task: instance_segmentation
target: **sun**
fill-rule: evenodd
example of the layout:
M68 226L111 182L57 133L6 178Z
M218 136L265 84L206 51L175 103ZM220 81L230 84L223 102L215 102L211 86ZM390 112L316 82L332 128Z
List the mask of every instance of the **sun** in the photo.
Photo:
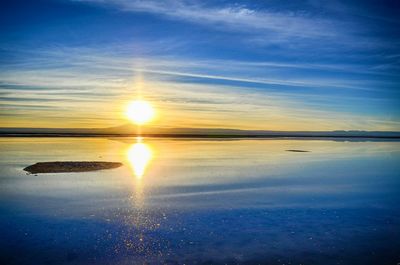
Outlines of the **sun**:
M135 100L128 105L126 112L127 117L135 123L139 125L145 124L153 119L155 112L151 104L146 101L142 100Z

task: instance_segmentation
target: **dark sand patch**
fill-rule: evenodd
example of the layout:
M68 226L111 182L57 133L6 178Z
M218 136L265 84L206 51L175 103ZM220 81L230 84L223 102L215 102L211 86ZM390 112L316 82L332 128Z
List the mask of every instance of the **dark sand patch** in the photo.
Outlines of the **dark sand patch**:
M100 170L117 168L123 165L122 163L116 162L91 161L90 161L58 161L54 162L39 162L24 168L24 170L28 172L33 174L42 173L55 173L76 172L83 172Z
M304 150L290 149L291 150L286 150L284 151L293 152L309 152L311 151Z

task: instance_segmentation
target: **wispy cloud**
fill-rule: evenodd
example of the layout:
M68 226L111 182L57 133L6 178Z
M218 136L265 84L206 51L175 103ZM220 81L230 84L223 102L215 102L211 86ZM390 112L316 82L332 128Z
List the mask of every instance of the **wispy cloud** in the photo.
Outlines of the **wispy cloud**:
M88 2L100 4L107 6L113 6L123 11L130 12L143 12L150 13L166 17L172 19L187 21L198 24L212 26L219 29L235 31L250 32L258 31L260 33L279 33L280 38L289 37L309 38L322 37L332 37L336 36L338 32L335 25L330 21L320 17L313 16L305 12L280 12L258 8L253 8L242 5L234 4L219 6L208 5L203 1L186 1L170 0L166 1L116 0L104 1L106 0L76 0L74 1Z
M400 42L386 41L379 37L377 32L370 32L371 28L357 21L354 16L361 17L363 13L358 7L349 8L346 4L339 1L330 1L323 5L317 4L313 1L308 1L299 4L293 3L296 8L279 8L281 4L265 2L246 2L246 4L239 4L222 1L213 2L194 0L168 0L164 1L146 0L70 0L76 2L90 3L120 10L121 12L143 13L174 21L179 21L214 29L220 32L232 32L237 36L236 41L253 45L265 47L285 46L284 53L288 50L302 50L306 53L318 50L328 53L334 52L352 51L388 49L395 49ZM284 2L281 6L287 6ZM365 15L366 18L372 15Z
M123 111L127 102L135 97L136 91L140 89L143 96L158 106L166 115L157 123L162 126L175 125L197 127L201 126L226 127L253 129L338 129L397 128L399 123L388 118L379 121L363 111L389 99L385 98L375 98L372 102L368 95L368 83L361 80L331 80L318 77L302 80L284 74L287 69L303 67L309 70L331 71L329 66L292 64L283 66L285 71L276 75L286 75L287 79L267 79L262 75L266 71L257 72L254 67L279 68L283 65L266 62L257 63L238 61L209 60L203 61L164 57L128 58L119 55L105 54L96 50L58 49L30 55L30 64L19 65L16 63L0 74L2 97L0 106L4 115L9 115L9 119L3 118L6 124L12 120L10 114L14 113L20 120L38 117L50 124L57 119L68 119L64 126L74 127L81 126L85 117L86 126L102 127L117 125L125 122ZM135 81L141 75L144 83L139 88ZM56 61L59 67L54 67Z
M0 75L2 83L30 86L55 87L72 89L78 85L82 90L89 86L95 86L99 88L116 88L127 84L135 72L146 73L154 79L163 79L163 75L178 78L191 78L220 81L228 81L237 85L241 83L264 85L265 89L272 89L274 85L289 87L316 88L325 90L338 89L346 89L376 91L378 85L381 92L386 86L397 85L389 80L371 81L367 76L392 75L378 69L372 70L372 67L348 64L288 63L261 61L254 62L237 60L203 59L184 58L164 56L148 56L144 57L109 54L104 55L104 51L95 49L58 49L37 52L25 55L31 57L29 65L25 62L4 69ZM293 75L291 69L306 69L301 75ZM81 69L87 69L83 78L80 73ZM68 79L68 82L60 82L60 78ZM347 74L338 78L338 72ZM56 61L60 65L57 67L53 66ZM39 81L45 79L45 83ZM20 78L23 74L24 78Z

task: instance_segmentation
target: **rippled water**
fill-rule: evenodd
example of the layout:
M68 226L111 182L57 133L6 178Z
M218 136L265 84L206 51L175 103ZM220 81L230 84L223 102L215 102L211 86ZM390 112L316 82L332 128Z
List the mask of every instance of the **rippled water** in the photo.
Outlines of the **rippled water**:
M366 141L235 139L217 140L205 139L66 138L0 138L0 257L3 264L229 264L397 264L400 259L400 141ZM122 162L124 166L116 169L93 172L27 175L22 169L30 164L43 161L72 161L109 161ZM311 152L290 152L285 150L305 150Z

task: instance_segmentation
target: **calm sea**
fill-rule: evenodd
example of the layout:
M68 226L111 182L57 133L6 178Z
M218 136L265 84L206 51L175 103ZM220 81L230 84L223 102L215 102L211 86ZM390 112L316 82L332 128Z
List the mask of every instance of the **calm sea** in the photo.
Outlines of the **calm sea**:
M269 139L190 139L144 138L0 138L0 264L325 264L398 264L400 260L400 141L376 141ZM121 162L125 165L117 169L89 172L27 175L22 169L27 166L40 161L110 161ZM291 152L286 150L302 150L310 152Z

